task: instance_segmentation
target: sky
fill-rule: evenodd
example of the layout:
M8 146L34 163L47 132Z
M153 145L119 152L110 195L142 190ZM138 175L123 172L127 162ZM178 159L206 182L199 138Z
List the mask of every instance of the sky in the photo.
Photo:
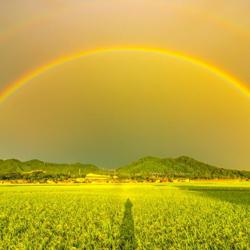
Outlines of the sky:
M70 1L60 0L17 0L0 2L0 142L0 158L17 158L23 160L37 158L48 161L59 162L90 162L105 167L112 167L126 164L144 156L175 157L181 155L188 155L202 161L226 168L250 169L250 45L250 17L248 12L250 4L247 0L218 1L198 0L125 0L76 0Z

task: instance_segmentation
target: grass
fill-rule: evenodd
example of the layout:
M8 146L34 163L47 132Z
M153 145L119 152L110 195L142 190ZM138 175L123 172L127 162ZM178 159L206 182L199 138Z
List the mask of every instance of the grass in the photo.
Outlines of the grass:
M250 249L250 184L244 183L195 183L162 185L138 184L111 184L97 185L93 184L64 186L36 185L0 185L0 249L132 249Z

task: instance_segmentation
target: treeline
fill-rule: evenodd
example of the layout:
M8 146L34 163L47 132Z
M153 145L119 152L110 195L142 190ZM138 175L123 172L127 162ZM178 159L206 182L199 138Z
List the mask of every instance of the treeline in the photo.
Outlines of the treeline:
M70 176L65 174L47 174L41 171L35 171L32 173L27 174L19 173L15 173L1 174L0 176L0 180L4 181L19 180L23 180L29 182L39 181L40 182L46 182L50 180L57 181L64 181L69 179L73 177Z
M237 178L246 179L250 178L250 172L237 170L226 169L215 167L210 165L185 156L175 158L166 158L146 157L138 160L126 166L118 168L112 171L107 169L101 169L94 165L77 163L73 164L59 164L43 162L38 160L23 162L14 159L10 160L0 160L0 180L4 181L13 180L24 180L28 182L38 181L41 182L47 182L48 180L57 181L62 181L71 180L75 178L85 178L88 173L103 175L109 175L111 179L115 176L117 180L128 180L126 179L141 181L148 181L153 182L157 180L168 181L175 179L233 179Z

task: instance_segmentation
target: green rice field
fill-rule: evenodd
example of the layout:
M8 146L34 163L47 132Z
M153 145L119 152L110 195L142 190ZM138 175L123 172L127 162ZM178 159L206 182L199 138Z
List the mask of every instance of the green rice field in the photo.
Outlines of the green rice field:
M72 185L0 185L0 249L250 249L250 183L244 182L237 183L217 183L131 184L94 184Z

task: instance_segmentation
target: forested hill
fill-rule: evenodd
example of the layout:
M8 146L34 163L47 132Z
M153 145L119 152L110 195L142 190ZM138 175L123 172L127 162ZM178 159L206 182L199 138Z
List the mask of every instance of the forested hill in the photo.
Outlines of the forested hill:
M219 178L250 178L250 172L248 171L232 170L220 168L213 166L207 164L196 160L186 156L182 156L177 158L166 158L146 157L132 163L126 166L117 169L119 176L129 178L152 178L153 176L157 177L178 178L188 178L195 179L202 178L206 179Z
M114 174L123 179L141 179L139 180L162 178L179 178L202 179L210 179L219 178L223 179L228 178L250 178L250 172L246 171L234 170L219 168L206 164L186 156L175 158L166 158L146 157L138 160L128 165L118 168L114 171L101 169L94 165L77 163L73 164L68 164L50 163L37 160L33 160L24 162L14 159L4 160L0 160L0 179L52 179L56 178L57 179L74 178L85 177L88 173L97 174L107 174L112 176Z
M71 164L64 164L50 163L37 160L33 160L24 162L14 159L7 160L0 160L0 179L12 179L34 177L32 178L39 177L53 178L56 177L60 178L67 177L85 177L89 173L98 173L102 171L96 166L91 164L83 164L79 163Z

